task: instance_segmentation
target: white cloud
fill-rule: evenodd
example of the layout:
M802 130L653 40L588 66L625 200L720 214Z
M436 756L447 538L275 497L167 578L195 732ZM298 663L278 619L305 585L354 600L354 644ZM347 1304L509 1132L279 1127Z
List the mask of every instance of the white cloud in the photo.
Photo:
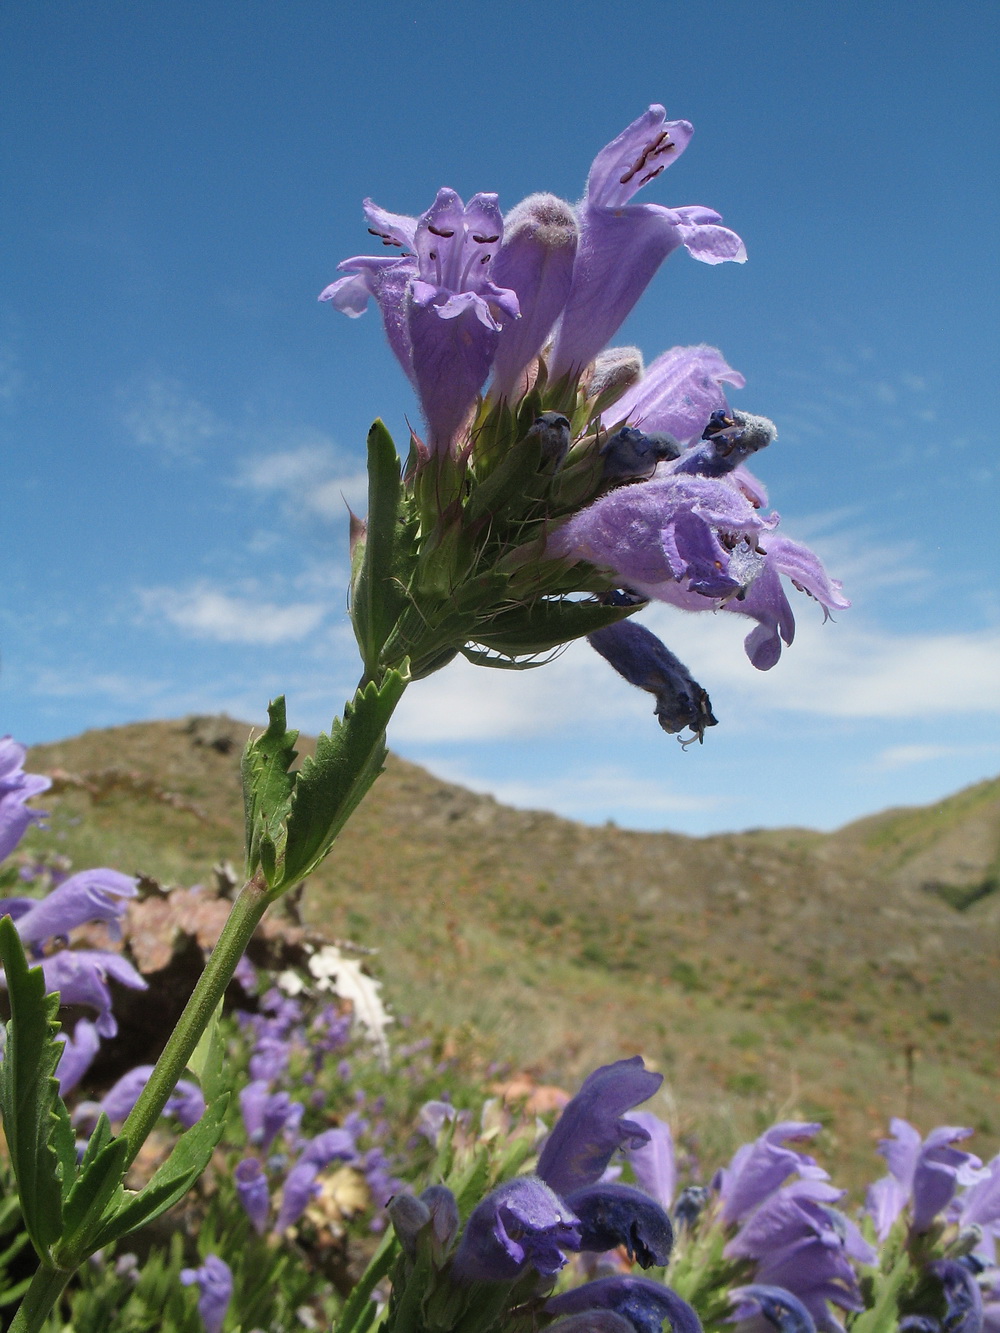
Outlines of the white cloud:
M224 424L213 411L187 392L179 382L165 377L153 377L143 387L122 392L122 421L137 444L159 450L173 458L194 459L200 454L204 446L227 432Z
M346 516L347 508L364 509L367 492L367 474L350 460L345 460L327 437L317 434L297 447L258 455L247 460L237 480L237 484L254 490L280 494L295 508L325 519L338 519Z
M602 817L609 807L628 810L632 819L639 814L654 815L711 811L727 804L723 798L670 791L621 767L609 765L588 766L585 772L577 772L539 781L492 779L478 776L463 764L442 763L431 760L424 765L439 778L462 785L470 790L492 795L502 803L522 809L545 809L573 819Z
M678 655L713 698L717 714L733 720L742 708L755 716L765 712L791 712L825 718L938 720L967 715L972 703L979 714L1000 713L1000 630L947 634L896 634L849 622L847 611L838 623L823 624L818 608L800 597L797 639L770 672L757 672L745 657L742 641L753 622L727 613L683 614L661 605L648 608L640 617ZM652 698L615 679L609 667L584 644L575 644L542 670L517 673L485 670L459 660L407 691L394 720L393 735L405 745L515 739L603 730L608 724L647 728L652 724Z
M874 763L875 767L882 770L892 770L944 759L950 759L976 755L1000 755L1000 745L957 745L909 744L888 747L875 756Z
M230 595L203 583L187 589L153 588L139 592L143 608L149 614L162 617L181 630L195 637L230 643L274 644L303 639L318 626L328 608L317 603L294 603L285 605Z

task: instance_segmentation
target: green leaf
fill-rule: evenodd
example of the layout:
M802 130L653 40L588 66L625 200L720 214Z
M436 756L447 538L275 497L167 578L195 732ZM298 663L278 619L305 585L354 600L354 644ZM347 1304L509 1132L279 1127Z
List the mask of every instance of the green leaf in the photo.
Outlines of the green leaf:
M501 462L486 478L474 487L465 508L467 518L473 522L489 516L507 515L522 510L540 468L542 459L541 444L535 436L520 440L511 446Z
M637 608L608 606L598 602L561 599L537 600L527 606L500 613L487 622L476 634L475 642L487 648L512 656L547 652L565 643L627 618Z
M494 669L517 671L536 669L547 664L552 659L546 658L534 659L529 657L525 658L518 658L492 655L484 650L479 650L467 644L461 650L463 656L473 665Z
M64 1230L60 1241L54 1248L57 1265L64 1268L74 1268L101 1246L91 1240L99 1229L106 1206L122 1183L130 1143L124 1138L114 1138L90 1158L85 1169L82 1168L75 1184L66 1197L64 1208Z
M352 585L351 613L357 639L367 672L372 676L376 674L380 653L397 619L405 599L398 577L397 542L402 491L399 459L391 436L381 420L376 420L368 433L368 513L364 552L360 569Z
M337 834L381 771L385 756L385 729L410 677L401 671L388 671L380 687L373 682L358 690L352 702L345 707L343 720L336 719L329 735L319 735L315 756L306 758L299 773L291 805L282 877L274 892L290 889L312 871L330 849Z
M261 865L261 840L269 837L273 843L278 841L288 809L296 776L289 771L296 757L294 746L299 732L286 729L285 697L281 696L268 705L269 724L265 732L246 746L241 765L244 798L248 878Z
M205 1170L223 1133L230 1096L226 1093L208 1107L198 1122L181 1136L169 1157L158 1169L145 1187L137 1193L121 1190L92 1241L94 1251L127 1235L158 1217L186 1194Z
M226 1081L223 1075L226 1047L225 1036L220 1024L223 1003L221 999L200 1037L187 1066L197 1079L207 1103L212 1104L225 1091Z
M41 967L28 968L21 942L10 916L0 919L0 956L6 977L12 1016L8 1024L5 1054L0 1070L0 1108L22 1210L25 1227L39 1256L47 1261L51 1247L63 1232L63 1195L74 1175L75 1145L68 1114L58 1092L58 1084L54 1074L64 1046L53 1038L59 1026L55 1019L58 1008L58 994L46 995Z

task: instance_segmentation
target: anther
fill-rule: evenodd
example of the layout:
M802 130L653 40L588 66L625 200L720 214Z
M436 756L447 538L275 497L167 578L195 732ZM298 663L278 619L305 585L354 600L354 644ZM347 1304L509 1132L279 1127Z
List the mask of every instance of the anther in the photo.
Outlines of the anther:
M427 223L427 228L429 232L441 238L448 239L452 238L455 234L454 230L441 229L437 228L432 224Z
M480 244L492 244L499 240L500 238L499 234L493 235L481 235L473 233L472 240Z
M635 162L621 178L619 184L627 184L638 172L644 168L650 157L674 150L675 146L669 138L668 132L664 129L643 151ZM639 185L646 183L653 176L647 176Z

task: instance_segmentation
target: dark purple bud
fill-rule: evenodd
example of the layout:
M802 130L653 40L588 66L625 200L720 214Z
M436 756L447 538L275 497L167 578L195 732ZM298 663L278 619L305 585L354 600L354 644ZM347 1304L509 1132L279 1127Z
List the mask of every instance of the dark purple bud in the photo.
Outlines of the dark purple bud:
M646 434L633 427L623 426L601 446L599 453L603 461L603 476L606 481L620 482L628 480L649 479L660 461L677 459L682 451L681 445L671 436L664 434Z
M255 1158L246 1158L239 1162L234 1170L234 1179L238 1198L258 1235L263 1235L266 1228L270 1205L269 1190L266 1177L260 1162Z
M554 1315L575 1314L598 1309L609 1309L629 1320L636 1333L661 1333L664 1319L668 1320L672 1333L703 1333L695 1310L672 1290L649 1279L632 1276L614 1276L596 1280L565 1292L547 1301L545 1310Z
M677 464L674 473L719 477L731 472L756 452L773 442L777 437L776 427L768 418L748 413L723 409L713 412L702 436L702 443L695 445Z
M183 1285L196 1284L200 1291L198 1310L207 1333L221 1333L226 1314L233 1293L233 1280L230 1268L222 1259L210 1254L206 1256L203 1265L197 1269L183 1269L179 1275Z
M481 1201L469 1218L453 1262L453 1275L460 1281L515 1281L529 1264L546 1277L553 1274L566 1263L565 1249L579 1249L579 1225L574 1215L542 1180L527 1175L506 1182Z
M693 678L687 669L651 631L631 620L625 620L596 631L587 636L589 644L630 683L654 695L656 702L654 713L662 729L669 734L675 734L689 727L700 744L707 728L716 724L708 694Z
M673 1242L673 1230L668 1216L656 1201L644 1193L627 1185L599 1183L565 1195L565 1202L579 1218L581 1226L580 1249L589 1251L604 1252L620 1245L625 1247L630 1260L635 1260L641 1267L664 1266L668 1263Z
M594 1309L561 1318L547 1327L554 1333L635 1333L634 1325L626 1318L609 1310Z
M434 1236L442 1250L447 1250L457 1234L460 1221L458 1206L454 1194L445 1185L432 1185L423 1191L420 1198L430 1211Z
M928 1268L941 1282L947 1310L941 1327L948 1333L980 1333L983 1328L984 1314L982 1294L974 1274L965 1264L953 1260L941 1259L928 1264Z
M22 770L27 749L8 735L0 738L0 860L14 850L31 824L40 821L47 812L29 809L25 803L32 797L48 789L51 785L50 779L39 775L27 774Z
M554 462L554 471L559 471L571 444L571 430L569 420L559 412L544 412L536 419L528 433L528 438L536 438L540 444L543 463Z
M623 1113L650 1098L662 1082L662 1076L646 1070L641 1057L637 1056L598 1069L590 1074L575 1097L564 1108L539 1157L537 1173L555 1192L563 1194L596 1183L603 1174L614 1152L620 1148L637 1146L648 1141L649 1134L634 1122L623 1118Z
M391 1198L386 1206L396 1234L405 1253L411 1260L415 1260L417 1255L417 1243L420 1233L431 1224L431 1213L426 1204L409 1193L400 1193Z
M703 1186L692 1185L685 1188L679 1196L673 1211L674 1222L677 1228L692 1229L696 1224L708 1201L709 1191Z
M734 1306L733 1319L738 1322L751 1318L757 1314L761 1315L781 1333L816 1333L814 1321L808 1310L796 1296L783 1288L760 1284L752 1284L731 1289L727 1297Z

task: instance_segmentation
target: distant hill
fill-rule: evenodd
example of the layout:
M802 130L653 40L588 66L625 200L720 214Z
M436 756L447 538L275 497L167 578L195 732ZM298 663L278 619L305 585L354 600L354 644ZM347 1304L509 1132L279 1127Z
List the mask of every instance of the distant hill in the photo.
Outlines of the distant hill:
M596 1063L640 1052L667 1076L665 1104L689 1151L713 1160L777 1115L819 1118L830 1128L826 1149L857 1183L881 1166L869 1152L891 1114L908 1115L925 1130L938 1123L975 1125L975 1149L985 1158L998 1150L1000 1125L996 1086L1000 997L1000 779L978 784L928 808L889 810L828 835L797 828L697 838L583 826L547 813L512 810L391 756L387 769L302 897L303 916L328 930L381 950L374 963L397 1014L418 1016L480 1043L484 1054L568 1085ZM249 727L227 718L202 717L94 731L31 751L30 768L56 775L49 833L33 831L30 846L65 851L79 867L101 863L185 885L207 878L215 861L242 858L242 822L238 762Z

